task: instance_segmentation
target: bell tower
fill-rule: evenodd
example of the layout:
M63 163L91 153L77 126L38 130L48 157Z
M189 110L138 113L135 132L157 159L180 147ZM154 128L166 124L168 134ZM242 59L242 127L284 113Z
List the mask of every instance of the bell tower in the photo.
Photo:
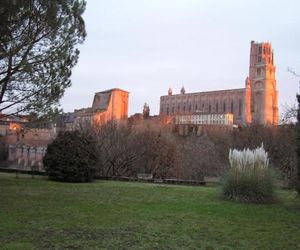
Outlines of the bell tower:
M276 68L274 64L274 56L271 44L269 43L256 43L253 41L251 41L250 59L249 76L250 85L251 91L251 119L253 123L276 125L278 124L278 91L277 91L275 74Z

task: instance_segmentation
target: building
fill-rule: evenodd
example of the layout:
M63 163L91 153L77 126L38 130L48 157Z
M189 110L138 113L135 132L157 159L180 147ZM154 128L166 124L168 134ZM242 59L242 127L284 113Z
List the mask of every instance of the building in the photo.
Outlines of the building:
M160 97L160 115L169 115L171 116L193 114L225 114L229 113L233 114L233 123L240 125L253 123L277 125L279 120L278 113L278 93L276 85L274 58L272 47L270 43L256 43L251 41L250 58L249 75L246 79L244 88L190 93L185 93L184 86L179 94L173 94L170 88L167 95Z
M213 126L223 127L230 128L230 129L234 127L233 120L233 114L231 113L219 113L215 114L209 113L205 114L201 113L195 114L186 114L176 115L173 120L173 131L177 132L181 135L187 135L192 133L198 135L202 135L206 128Z
M42 169L43 165L42 160L46 152L47 146L57 135L57 129L71 130L81 125L85 125L86 122L90 124L103 124L111 120L118 120L127 119L128 115L128 92L120 89L113 89L96 93L91 107L77 110L71 113L65 113L60 116L56 124L52 124L48 127L38 128L33 128L27 124L29 124L29 116L12 116L0 114L0 135L4 137L8 152L7 165L14 168L26 169L37 168Z
M0 136L5 136L12 130L16 130L25 125L28 121L29 116L22 116L8 115L0 113Z
M42 170L43 165L42 161L47 149L48 144L55 138L56 134L55 128L27 128L25 127L21 130L10 130L6 137L6 141L8 148L8 157L7 162L8 166L15 168L25 169L29 170L33 168L36 170Z
M175 118L175 125L215 125L228 126L232 126L233 124L233 114L229 113L225 114L199 114L181 115L177 115Z
M80 109L74 111L73 125L76 127L86 123L91 124L104 124L111 120L118 120L127 119L128 115L128 100L129 92L123 90L121 89L116 88L100 92L95 93L93 102L92 107Z
M43 157L45 154L47 146L50 141L54 139L56 135L56 131L55 127L33 128L30 125L30 120L32 117L24 115L15 116L11 115L0 114L0 135L4 137L4 141L8 152L8 156L7 160L4 165L14 168L26 169L29 170L33 168L41 170L43 165L42 162Z

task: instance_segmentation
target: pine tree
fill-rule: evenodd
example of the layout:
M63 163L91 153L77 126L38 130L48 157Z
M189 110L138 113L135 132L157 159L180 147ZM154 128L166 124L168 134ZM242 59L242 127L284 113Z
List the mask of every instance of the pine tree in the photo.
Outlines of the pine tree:
M39 116L53 111L58 107L59 99L63 96L65 89L71 85L70 77L72 68L77 63L79 52L76 46L84 41L86 35L84 22L82 17L86 4L84 0L1 0L0 9L0 112L11 114L23 112L34 112Z

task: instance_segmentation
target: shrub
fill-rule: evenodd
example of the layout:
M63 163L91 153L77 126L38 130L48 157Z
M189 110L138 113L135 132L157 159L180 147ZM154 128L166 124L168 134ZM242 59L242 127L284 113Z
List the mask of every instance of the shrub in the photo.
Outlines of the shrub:
M230 149L229 156L230 167L228 172L223 181L222 193L224 198L237 201L259 203L267 203L275 200L275 180L274 176L269 168L269 164L268 153L266 153L262 145L261 147L254 150L246 149L239 151L235 149Z
M50 144L48 146L43 162L47 173L50 179L55 180L66 182L89 182L93 180L95 173L95 166L97 162L97 157L95 147L95 143L91 137L85 134L78 131L71 132L63 132L59 133L56 139Z

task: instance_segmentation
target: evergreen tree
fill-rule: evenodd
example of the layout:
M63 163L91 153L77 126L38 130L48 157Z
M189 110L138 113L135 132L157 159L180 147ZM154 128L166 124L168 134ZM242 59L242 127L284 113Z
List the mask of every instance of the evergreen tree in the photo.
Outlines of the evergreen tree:
M300 94L298 94L296 95L298 104L297 115L297 123L296 127L297 135L297 169L296 189L297 189L298 195L300 198Z
M297 155L297 172L296 185L296 189L298 193L299 199L300 197L300 93L298 93L296 94L297 102L297 114L296 133L296 143L297 147L296 151ZM300 75L295 72L292 68L288 68L288 71L295 76L295 77L300 78ZM300 85L300 80L299 83Z
M50 113L58 107L59 99L63 96L65 89L71 85L70 77L72 68L77 63L79 52L76 46L84 41L86 35L84 22L82 17L86 4L84 0L1 0L0 9L0 112L13 114L23 112L34 112L39 116L48 113Z

